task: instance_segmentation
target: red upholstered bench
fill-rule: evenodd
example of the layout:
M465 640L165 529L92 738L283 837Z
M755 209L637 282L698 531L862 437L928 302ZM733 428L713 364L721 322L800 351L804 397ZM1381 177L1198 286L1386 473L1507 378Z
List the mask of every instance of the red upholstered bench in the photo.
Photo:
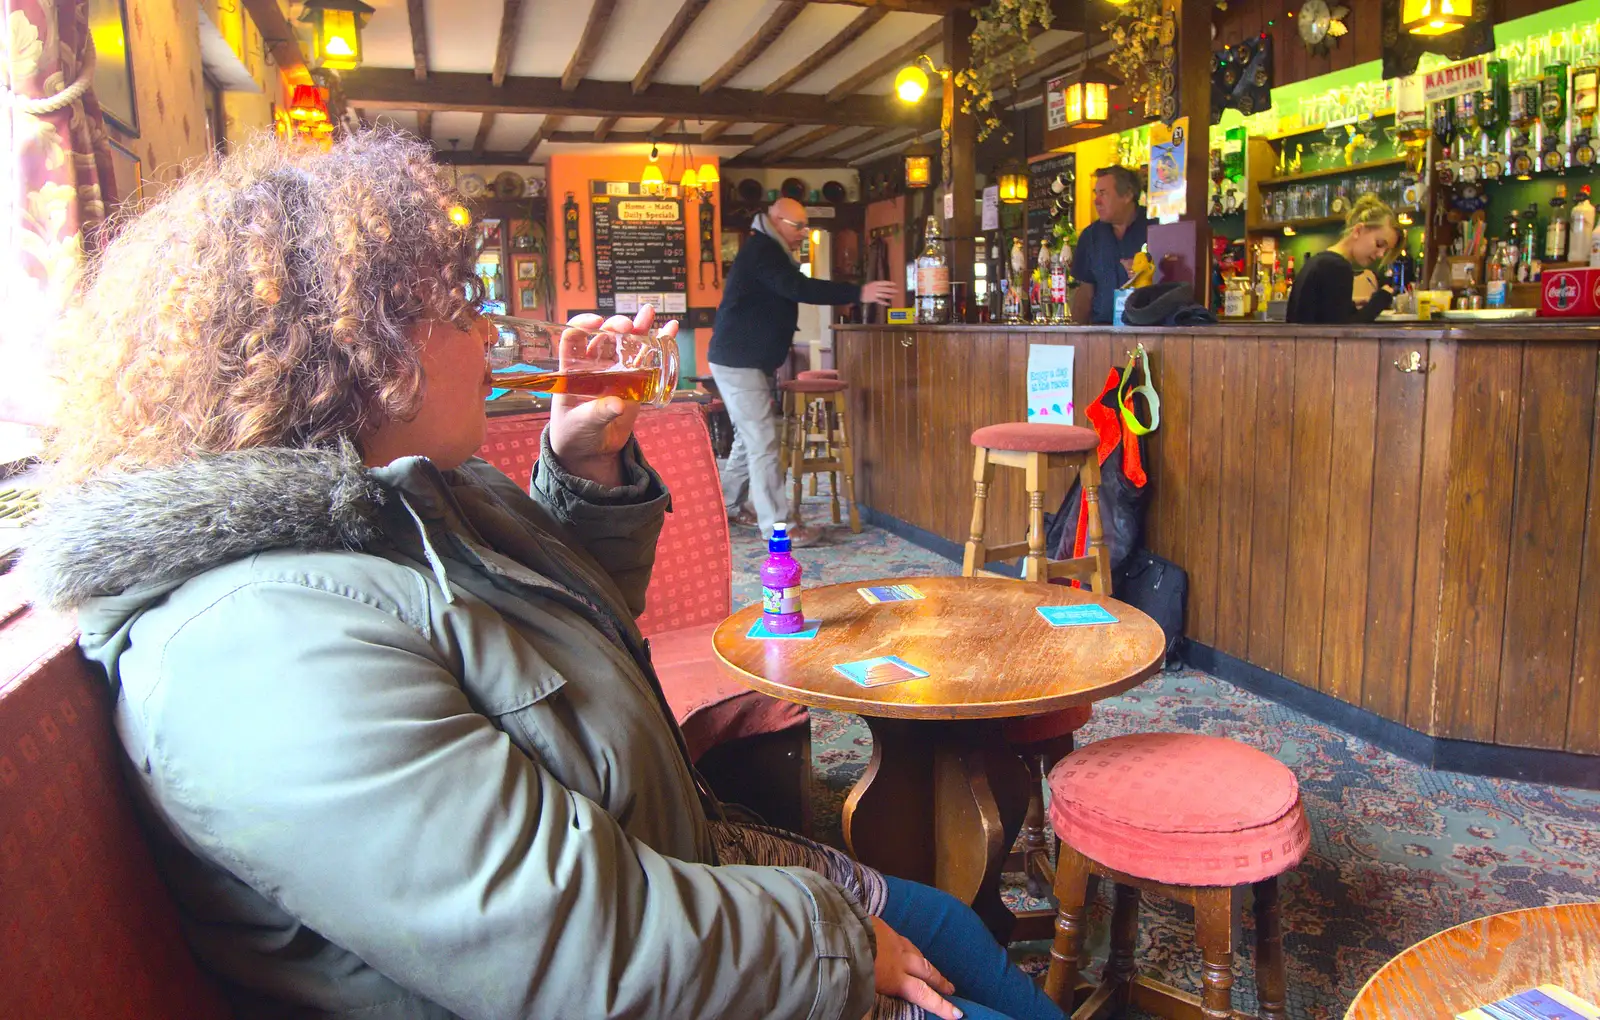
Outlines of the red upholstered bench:
M720 798L755 809L771 824L809 832L810 736L807 709L750 690L724 678L712 651L711 632L731 611L731 548L719 481L701 404L681 403L641 413L635 431L647 459L661 475L673 497L663 530L640 628L650 642L655 667L696 764ZM539 413L491 418L482 456L524 487L528 486L548 414Z
M182 935L175 910L141 834L123 785L105 681L92 672L78 651L73 619L24 606L15 575L0 576L0 891L0 1017L23 1019L79 1017L101 1020L222 1020L230 1015L218 991L199 970Z

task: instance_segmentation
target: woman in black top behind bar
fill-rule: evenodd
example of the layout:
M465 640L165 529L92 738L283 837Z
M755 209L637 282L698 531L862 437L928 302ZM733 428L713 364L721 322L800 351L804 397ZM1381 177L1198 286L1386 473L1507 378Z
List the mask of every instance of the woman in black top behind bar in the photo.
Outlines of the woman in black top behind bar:
M1398 222L1392 209L1374 195L1366 194L1357 200L1346 218L1346 225L1338 243L1310 258L1296 278L1288 300L1286 318L1289 323L1338 324L1374 321L1391 303L1394 294L1387 286L1373 290L1365 304L1358 308L1352 296L1358 268L1363 271L1382 264L1399 240Z

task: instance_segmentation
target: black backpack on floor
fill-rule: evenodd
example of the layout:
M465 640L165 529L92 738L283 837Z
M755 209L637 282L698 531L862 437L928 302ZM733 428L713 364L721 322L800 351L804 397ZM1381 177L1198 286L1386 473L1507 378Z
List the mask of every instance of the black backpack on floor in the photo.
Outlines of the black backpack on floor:
M1183 636L1187 588L1187 574L1183 568L1141 547L1130 553L1120 566L1112 571L1113 598L1131 605L1153 618L1162 629L1166 638L1166 660L1169 665L1178 663L1181 658L1181 640Z

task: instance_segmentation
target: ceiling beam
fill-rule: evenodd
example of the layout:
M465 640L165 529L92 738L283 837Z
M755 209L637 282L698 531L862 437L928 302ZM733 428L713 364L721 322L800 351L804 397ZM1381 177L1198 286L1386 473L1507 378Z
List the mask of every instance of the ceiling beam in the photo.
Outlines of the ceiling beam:
M526 145L520 152L487 150L479 156L465 150L455 151L446 150L434 153L434 161L442 165L497 164L517 165L530 162L530 157L523 154L528 151ZM587 131L554 131L543 133L539 138L541 146L548 144L593 144L592 134ZM607 144L632 143L644 144L646 140L644 135L636 133L618 133L608 136ZM843 160L823 160L808 158L809 162L837 166L845 165ZM672 140L656 139L657 143L663 145ZM760 165L758 160L747 165Z
M561 78L561 86L564 91L572 91L587 74L599 49L615 7L616 0L594 0L580 40Z
M666 136L664 135L680 122L677 118L663 118L653 127L646 133L652 136L659 137Z
M889 9L881 7L873 7L864 10L843 29L813 53L763 88L763 94L770 96L785 91L819 69L887 15Z
M752 137L751 145L761 145L794 126L789 124L769 124L757 130Z
M709 143L722 136L736 122L730 121L716 121L707 126L701 133L699 140L703 143Z
M633 94L629 83L586 79L570 92L562 90L559 78L506 77L503 87L496 88L480 74L432 71L428 83L417 83L409 69L364 67L343 73L346 101L372 110L395 109L513 113L554 113L572 116L673 117L688 120L727 120L771 124L837 124L847 126L907 127L929 122L937 111L909 108L885 96L849 96L835 99L795 92L769 98L754 90L722 89L705 96L694 86L657 85L641 95Z
M945 15L956 9L981 6L982 0L812 0L812 2L826 3L867 8L882 8L887 10L939 15Z
M606 141L611 131L615 126L619 119L619 117L604 117L595 128L592 134L592 140L597 143Z
M479 127L473 143L472 151L474 156L481 156L485 148L489 134L495 122L497 114L491 112L487 112L481 115Z
M673 20L639 70L632 82L632 90L634 94L642 93L652 82L655 74L670 55L673 50L708 4L710 0L685 0Z
M703 94L715 91L723 86L765 51L785 30L805 8L805 2L782 2L757 32L715 72L699 86Z
M562 117L553 115L546 117L534 133L530 140L518 154L519 160L523 162L530 162L549 133L556 131L562 122Z
M761 159L780 160L842 130L839 126L831 125L825 125L785 142L762 155Z
M769 169L795 169L848 170L852 168L844 160L810 157L770 161L755 157L741 157L722 161L719 166L724 170Z
M840 152L866 143L873 134L869 131L867 135L855 134L843 139L837 139L815 152L808 158L818 159L835 155Z
M893 146L907 144L920 135L917 129L882 133L874 133L856 140L857 144L840 152L837 157L848 163L852 163L865 156Z
M426 81L428 76L428 41L426 20L423 0L407 0L407 4L414 61L414 73L417 81Z
M663 135L643 132L611 131L606 136L605 141L612 144L647 144L653 142L663 146L679 143L698 143L698 137L691 133L676 132ZM545 140L554 143L586 143L595 141L591 132L567 131L554 131L545 135ZM731 147L754 145L752 136L727 136L717 144Z
M298 78L303 78L307 73L305 58L293 28L276 0L244 0L244 4L262 37L263 41L270 49L273 60L279 68Z
M502 87L506 79L513 48L514 48L523 0L504 0L495 56L491 74L491 84L497 88Z
M429 110L417 110L416 114L417 118L417 134L424 141L432 142L432 124L433 112Z
M848 98L892 71L911 62L920 53L931 47L942 38L942 22L938 22L906 43L886 54L829 91L826 96L827 103L836 103Z

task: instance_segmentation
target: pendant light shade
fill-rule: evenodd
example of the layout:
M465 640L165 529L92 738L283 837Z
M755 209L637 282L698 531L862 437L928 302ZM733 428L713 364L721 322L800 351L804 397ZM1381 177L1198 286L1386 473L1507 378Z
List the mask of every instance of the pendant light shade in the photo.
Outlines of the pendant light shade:
M1005 204L1021 204L1029 198L1029 187L1026 167L1015 161L1003 165L997 172L997 183L1000 201Z
M310 25L312 30L312 62L315 66L336 70L353 70L362 64L361 32L375 9L360 0L307 0L299 20Z
M1461 29L1473 18L1473 0L1404 0L1402 8L1402 25L1408 33L1421 36L1433 36L1446 34Z
M911 104L917 103L928 92L929 82L927 75L917 64L914 63L900 70L895 79L894 86L896 94L902 101Z

